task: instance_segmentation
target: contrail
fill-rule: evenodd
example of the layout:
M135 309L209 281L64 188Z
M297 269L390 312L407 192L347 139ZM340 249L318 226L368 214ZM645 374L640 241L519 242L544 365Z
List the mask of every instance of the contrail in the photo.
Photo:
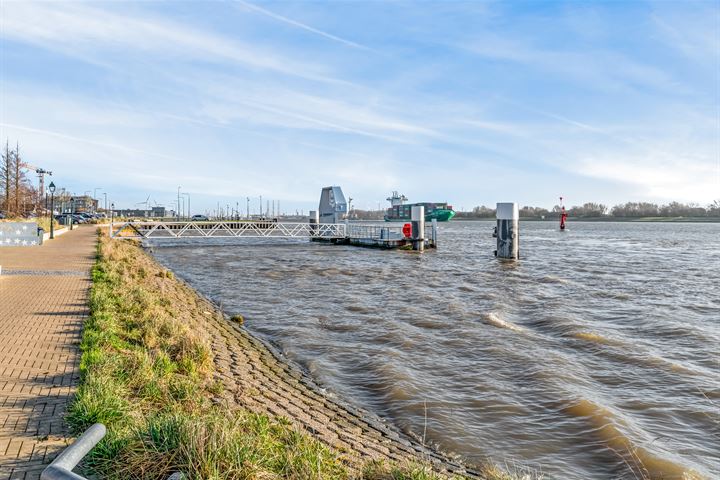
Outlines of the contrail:
M626 143L635 146L644 146L647 144L641 139L636 139L618 135L610 131L584 123L547 111L538 109L527 104L519 103L509 99L498 96L497 98L503 101L532 112L567 124L575 126L587 131L603 135L614 140Z
M349 40L344 39L323 31L317 29L307 25L272 12L264 9L258 6L243 0L234 0L237 2L255 11L263 14L280 21L297 27L335 41L346 45L355 48L367 50L373 50L368 47Z

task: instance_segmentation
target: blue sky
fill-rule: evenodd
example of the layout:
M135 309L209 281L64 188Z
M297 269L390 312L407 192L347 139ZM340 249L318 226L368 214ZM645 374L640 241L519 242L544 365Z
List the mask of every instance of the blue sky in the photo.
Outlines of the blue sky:
M717 2L402 2L396 1L320 2L179 1L169 2L38 2L2 0L0 135L18 142L28 162L55 172L54 180L79 194L99 186L118 205L130 207L147 199L170 207L179 186L191 195L194 213L252 197L279 200L284 211L315 208L322 186L339 184L358 208L374 208L396 189L415 201L448 201L457 208L506 201L551 207L562 194L569 203L679 200L704 204L720 197L720 9Z

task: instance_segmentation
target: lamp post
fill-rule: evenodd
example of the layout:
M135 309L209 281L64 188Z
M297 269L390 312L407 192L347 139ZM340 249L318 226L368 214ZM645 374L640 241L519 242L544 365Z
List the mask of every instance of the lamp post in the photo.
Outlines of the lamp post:
M190 208L190 194L188 193L182 193L183 196L187 196L187 204L186 217L189 219L191 217Z
M73 214L75 209L74 206L74 197L70 197L70 212L69 216L70 224L70 229L72 232L73 228L73 225L74 221Z
M111 228L111 232L113 231L114 213L114 208L115 210L114 203L115 202L111 203L111 220L110 224Z
M54 239L54 193L56 188L53 181L49 186L49 190L51 194L50 207L50 239Z
M180 192L181 186L178 186L177 202L178 206L178 212L177 217L179 221L180 218L180 213L179 211L181 207L180 198Z
M97 202L97 190L103 188L101 187L95 187L93 191L93 200L96 202ZM97 213L97 204L98 203L93 203L93 213Z

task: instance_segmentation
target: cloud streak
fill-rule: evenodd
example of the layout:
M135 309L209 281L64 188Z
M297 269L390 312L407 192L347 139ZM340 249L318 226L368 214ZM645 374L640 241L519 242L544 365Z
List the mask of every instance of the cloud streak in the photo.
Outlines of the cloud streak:
M301 29L350 47L365 50L373 50L368 47L360 44L334 35L302 23L280 15L260 7L252 3L241 0L234 0L235 2L244 6L254 11L262 14L279 21Z
M129 59L134 55L141 58L150 55L172 60L180 58L232 63L251 69L267 70L288 76L333 83L343 81L327 76L320 66L297 61L256 45L249 44L168 21L150 17L139 18L128 14L119 14L78 4L66 4L19 2L4 3L2 22L4 38L35 45L93 62L99 65L110 63L102 50L113 52L115 58Z

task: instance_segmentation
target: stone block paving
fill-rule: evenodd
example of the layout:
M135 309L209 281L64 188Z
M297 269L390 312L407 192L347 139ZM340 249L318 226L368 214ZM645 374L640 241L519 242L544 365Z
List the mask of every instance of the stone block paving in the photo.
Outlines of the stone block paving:
M83 323L88 314L87 298L90 286L90 269L94 263L96 239L95 228L86 225L39 246L29 247L3 247L0 251L0 352L0 479L37 479L44 468L69 443L63 417L79 380L79 345Z

